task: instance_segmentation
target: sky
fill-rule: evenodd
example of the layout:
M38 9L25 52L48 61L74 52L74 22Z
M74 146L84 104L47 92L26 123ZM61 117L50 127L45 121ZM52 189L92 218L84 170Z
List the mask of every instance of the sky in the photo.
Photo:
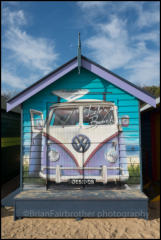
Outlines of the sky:
M128 1L58 1L2 1L2 25L1 23L2 31L1 39L2 47L2 91L14 91L17 93L23 90L77 55L78 35L78 31L81 35L82 56L83 55L113 72L133 83L139 86L160 85L160 1Z

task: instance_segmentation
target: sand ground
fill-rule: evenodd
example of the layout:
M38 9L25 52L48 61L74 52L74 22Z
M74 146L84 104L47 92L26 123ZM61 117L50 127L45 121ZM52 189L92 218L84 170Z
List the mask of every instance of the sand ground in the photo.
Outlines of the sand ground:
M160 239L160 202L156 203L150 204L150 219L148 220L133 218L97 218L89 219L91 218L86 218L80 221L73 218L60 218L56 219L52 218L25 218L21 220L13 221L13 208L11 207L2 208L1 215L2 224L1 225L1 239L53 239L99 239L151 239Z

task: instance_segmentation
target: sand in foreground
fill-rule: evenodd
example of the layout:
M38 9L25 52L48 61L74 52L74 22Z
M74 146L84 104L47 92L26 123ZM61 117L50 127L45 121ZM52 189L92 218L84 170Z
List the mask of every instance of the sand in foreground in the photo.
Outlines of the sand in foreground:
M2 222L1 229L2 239L44 239L59 239L57 238L70 239L72 238L77 239L98 239L96 238L105 239L116 239L120 238L125 239L135 238L144 239L148 238L157 239L160 237L160 231L159 204L154 204L150 206L150 219L148 220L133 218L97 218L89 219L91 218L86 218L80 221L77 221L73 218L56 219L44 218L25 218L21 220L13 221L13 208L9 207L1 209L2 211L1 215Z

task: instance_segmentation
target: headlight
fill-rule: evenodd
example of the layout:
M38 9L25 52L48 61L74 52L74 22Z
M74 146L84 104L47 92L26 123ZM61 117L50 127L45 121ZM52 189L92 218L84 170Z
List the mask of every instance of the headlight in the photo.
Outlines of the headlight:
M105 155L105 157L107 160L108 161L112 163L115 163L117 161L118 155L117 150L116 152L115 148L111 148Z
M48 154L49 160L52 161L57 161L58 160L60 156L59 153L54 150L50 150Z

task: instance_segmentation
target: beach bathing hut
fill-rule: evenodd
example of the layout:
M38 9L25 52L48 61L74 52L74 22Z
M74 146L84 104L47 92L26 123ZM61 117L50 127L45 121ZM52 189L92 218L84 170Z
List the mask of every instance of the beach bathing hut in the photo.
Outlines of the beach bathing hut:
M1 178L2 184L3 184L10 180L18 175L19 175L20 169L20 132L21 126L20 128L21 122L21 111L20 107L17 107L13 109L9 112L7 114L6 109L6 104L7 100L5 96L1 96L1 149L2 153L1 158Z
M142 191L142 166L141 149L140 126L140 101L147 103L154 107L156 106L155 98L128 81L101 66L82 55L79 47L77 56L26 89L8 101L7 106L7 112L21 104L21 191L15 198L15 219L25 217L122 217L147 217L148 211L148 199Z

